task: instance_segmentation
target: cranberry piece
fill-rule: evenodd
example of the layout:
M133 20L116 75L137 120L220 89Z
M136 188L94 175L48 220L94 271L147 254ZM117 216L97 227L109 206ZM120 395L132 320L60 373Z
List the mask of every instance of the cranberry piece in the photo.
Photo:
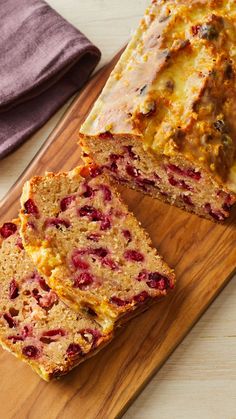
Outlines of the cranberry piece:
M201 173L199 172L194 171L196 170L191 169L187 169L184 173L189 177L194 179L198 181L199 180L201 179Z
M115 161L120 160L118 159L125 157L121 155L118 155L113 153L109 155L110 159L110 160Z
M78 355L82 354L82 350L79 344L73 343L71 343L68 347L66 352L69 357L77 356Z
M175 285L174 279L173 278L169 278L168 281L168 285L170 289L173 289Z
M50 287L48 286L43 278L39 277L38 281L41 288L43 290L47 292L51 291L50 290Z
M135 250L126 250L124 254L124 256L127 260L140 262L143 261L144 261L144 256L139 252Z
M99 138L102 139L113 139L113 136L110 131L106 131L104 132L99 134Z
M217 197L218 196L223 199L224 199L224 202L222 206L222 209L227 212L229 211L232 205L232 196L229 194L221 190L220 189L217 193Z
M38 348L37 347L32 345L28 345L28 346L23 347L22 351L23 355L24 355L29 358L37 358L39 356L40 352Z
M41 298L43 297L39 294L39 290L36 288L35 287L32 291L32 295L36 300L38 303L40 299Z
M86 328L88 329L84 329L79 332L86 342L92 344L92 346L93 348L96 344L98 340L102 335L101 335L100 331L93 329L92 329Z
M88 198L92 197L94 195L94 191L93 190L90 186L86 184L85 186L84 184L85 190L85 191L82 195L83 197Z
M41 278L38 272L36 270L32 272L29 278L32 280L39 282L40 277Z
M156 173L154 173L154 177L159 181L161 180L161 177Z
M24 340L22 336L12 335L10 335L9 337L8 335L8 339L13 341L13 343L16 343L18 341L23 341Z
M103 170L102 167L98 167L95 166L91 167L90 168L90 174L92 178L94 178L98 176L102 173Z
M231 204L225 203L222 205L222 209L226 212L230 212L229 211L231 207Z
M160 290L165 290L167 285L166 282L167 281L163 278L158 281L152 280L148 282L147 281L147 285L151 288L156 288Z
M127 150L129 157L133 160L137 160L138 158L138 157L133 151L133 146L129 145L130 146L124 146L124 149Z
M96 242L98 242L100 238L101 237L99 233L92 233L86 237L88 238L86 239Z
M64 330L59 328L60 329L55 329L49 330L45 332L42 333L42 336L48 337L61 336L65 336L65 334L66 334Z
M190 206L194 206L193 202L192 201L190 196L188 195L182 195L182 199L184 203Z
M110 214L114 213L115 216L119 218L123 217L126 215L120 210L115 210L115 213L112 208L110 211Z
M12 328L16 326L16 324L13 318L7 313L6 312L3 316L6 321L7 322L9 327Z
M114 296L110 298L110 302L113 304L114 304L118 306L124 306L130 303L128 302L130 301L124 300L123 300L115 296Z
M24 204L25 213L28 214L30 214L37 217L39 215L39 211L36 205L32 199L28 199Z
M129 243L132 239L131 232L128 230L122 230L123 235L128 241Z
M217 221L223 221L225 219L225 215L222 212L218 211L214 211L209 203L207 203L206 205L205 203L205 208L207 212L208 212L211 217Z
M9 237L14 234L17 230L17 226L13 223L7 222L9 223L4 223L2 227L0 228L0 232L1 236L5 239Z
M220 190L217 192L217 196L221 197L223 199L228 203L231 203L231 195L222 190Z
M82 290L86 288L94 282L94 278L91 274L87 272L84 272L77 276L76 277L74 283L74 287Z
M168 288L169 286L169 282L168 278L164 276L157 272L153 272L155 273L150 273L148 278L147 285L151 288L153 288L158 289L162 291Z
M33 327L30 325L26 325L23 327L22 334L23 339L27 339L25 338L29 337L33 335Z
M81 257L80 256L80 252L75 252L73 256L72 255L72 260L74 267L78 269L85 270L89 268L89 264L87 262L83 261Z
M137 169L134 167L130 165L127 165L126 167L126 171L129 176L133 177L137 177L139 176L139 172L138 169Z
M142 303L147 299L149 298L149 294L145 291L143 291L137 295L134 296L133 299L135 302Z
M72 203L73 202L74 202L76 198L73 194L72 196L68 196L62 199L60 203L60 208L62 212L66 211Z
M111 228L111 223L109 217L105 216L104 216L101 223L101 230L103 231Z
M19 310L14 307L10 307L9 310L10 315L13 317L18 316L19 312Z
M209 212L211 211L211 205L208 203L206 203L205 206L206 211Z
M9 298L12 300L18 297L19 295L19 290L17 282L16 282L14 278L10 283L9 286Z
M28 227L32 230L36 230L36 226L35 225L32 221L28 221L27 223L27 227Z
M24 248L23 243L21 237L18 237L16 241L16 245L18 246L20 250L23 250Z
M52 291L49 292L49 293L41 297L40 295L38 298L38 303L40 307L46 309L50 309L52 308L54 304L58 302L58 298L56 293Z
M44 224L46 228L49 227L57 227L55 228L60 229L63 225L65 228L69 228L71 224L70 223L69 221L62 219L56 218L57 217L53 218L48 218L45 222L45 224Z
M118 268L118 264L116 262L109 258L105 258L107 259L103 259L102 264L103 265L108 267L112 269L112 270L116 270Z
M117 164L115 164L117 163L113 161L108 168L113 172L116 172L118 168Z
M223 221L225 220L225 216L222 212L218 211L212 211L209 213L212 217L213 218L218 221Z
M179 181L175 179L173 178L175 177L169 177L168 179L169 183L173 186L179 186Z
M169 183L173 186L176 186L181 189L192 190L192 189L189 185L188 186L184 180L178 180L176 179L172 176L168 178Z
M179 175L183 176L187 176L196 180L200 180L201 176L201 173L199 172L197 172L193 169L189 168L185 170L173 164L169 164L168 166L167 164L167 169Z
M104 248L100 247L101 248L91 249L90 252L91 254L96 255L102 258L106 257L108 253L108 250Z
M101 188L103 192L104 196L104 200L107 201L111 201L112 197L111 190L105 185L101 185Z
M89 217L91 221L101 221L101 230L106 230L110 228L111 224L109 218L101 213L101 211L94 208L94 207L86 205L86 206L83 207L79 209L79 215L82 217L87 216Z
M182 175L184 174L183 170L177 166L173 164L169 164L165 167L167 167L167 169L177 174Z
M96 210L95 208L91 206L86 205L79 209L79 215L82 217L87 216L92 217L90 218L94 221L97 221L101 219L101 215L100 211Z
M148 278L148 273L146 269L143 269L139 274L137 278L138 281L146 281Z

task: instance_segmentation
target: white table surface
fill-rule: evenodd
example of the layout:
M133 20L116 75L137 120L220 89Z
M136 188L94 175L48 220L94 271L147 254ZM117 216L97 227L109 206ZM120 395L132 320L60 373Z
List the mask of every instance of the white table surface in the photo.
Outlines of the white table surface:
M129 409L123 418L127 419L236 419L236 287L236 283L233 279L186 338ZM135 28L149 1L145 0L47 0L50 4L72 23L79 28L101 49L103 56L100 66L108 61L126 42ZM0 162L0 198L4 196L33 157L66 109L67 104L36 134L18 150Z

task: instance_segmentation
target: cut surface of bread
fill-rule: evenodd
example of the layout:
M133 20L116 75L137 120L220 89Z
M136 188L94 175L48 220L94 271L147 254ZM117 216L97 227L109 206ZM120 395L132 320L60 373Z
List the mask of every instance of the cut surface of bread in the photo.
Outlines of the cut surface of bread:
M175 277L173 272L160 257L152 246L148 236L121 200L119 195L107 177L102 174L98 168L79 167L70 172L55 174L49 173L42 177L36 177L27 182L24 188L21 200L22 208L20 213L21 223L21 233L26 250L33 260L35 265L51 288L55 290L62 299L76 311L92 312L96 315L96 319L107 332L123 317L127 317L128 312L132 316L133 311L165 295L174 287Z
M218 1L154 0L145 15L132 39L109 78L101 94L80 130L80 142L87 163L91 160L107 171L118 181L128 186L212 220L221 221L228 217L230 209L236 200L236 70L235 48L236 36L236 3L230 0Z
M81 362L93 354L104 345L109 342L112 336L108 334L104 334L101 328L92 317L83 313L76 313L69 309L48 286L45 281L39 274L24 249L19 232L19 219L4 224L0 228L0 281L1 285L0 306L0 342L3 347L17 357L28 364L46 381L64 375Z

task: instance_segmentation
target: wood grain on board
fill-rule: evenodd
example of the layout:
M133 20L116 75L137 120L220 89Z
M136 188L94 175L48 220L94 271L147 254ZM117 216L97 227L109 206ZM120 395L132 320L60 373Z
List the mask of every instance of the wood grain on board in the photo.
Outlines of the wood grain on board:
M175 292L167 298L130 322L124 330L120 330L112 343L93 358L87 361L61 380L49 383L45 383L28 367L4 351L0 350L1 386L0 397L1 417L5 419L57 419L81 418L89 419L100 418L109 419L121 416L128 406L176 347L234 273L236 265L236 210L225 224L221 225L202 219L133 191L121 187L122 197L149 233L155 245L168 263L175 268L178 282ZM119 55L94 77L80 94L24 173L1 203L0 214L0 222L8 221L17 214L19 207L19 199L23 182L34 175L50 171L68 170L80 163L80 150L76 144L79 127L102 88Z

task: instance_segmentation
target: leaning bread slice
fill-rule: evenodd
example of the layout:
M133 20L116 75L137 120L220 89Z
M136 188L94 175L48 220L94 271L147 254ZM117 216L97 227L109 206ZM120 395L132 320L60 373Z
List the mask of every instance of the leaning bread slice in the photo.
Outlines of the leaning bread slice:
M41 377L47 381L65 374L81 362L96 352L111 339L111 335L104 334L101 328L91 316L81 313L76 313L69 309L48 286L36 270L31 260L25 252L19 233L19 220L13 220L0 226L0 282L1 286L0 303L0 344L18 358L28 363Z
M122 201L118 193L106 177L97 168L79 167L70 172L55 174L49 173L42 177L35 177L25 184L21 200L22 208L20 215L21 219L21 233L26 250L32 258L37 269L43 274L50 287L55 290L64 301L76 311L84 310L95 313L99 322L108 330L122 317L131 314L137 308L147 305L155 299L166 295L174 285L174 273L163 261L151 244L149 237Z

